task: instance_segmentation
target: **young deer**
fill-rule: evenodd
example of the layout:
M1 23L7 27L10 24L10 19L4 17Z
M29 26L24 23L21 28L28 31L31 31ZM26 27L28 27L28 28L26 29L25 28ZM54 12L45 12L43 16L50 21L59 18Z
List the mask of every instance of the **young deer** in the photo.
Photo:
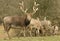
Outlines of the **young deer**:
M43 31L43 25L42 27L41 22L38 17L37 19L32 18L30 24L29 23L30 31L30 36L32 36L32 30L33 28L37 29L36 32L36 33L39 37L40 29L43 35L44 32Z

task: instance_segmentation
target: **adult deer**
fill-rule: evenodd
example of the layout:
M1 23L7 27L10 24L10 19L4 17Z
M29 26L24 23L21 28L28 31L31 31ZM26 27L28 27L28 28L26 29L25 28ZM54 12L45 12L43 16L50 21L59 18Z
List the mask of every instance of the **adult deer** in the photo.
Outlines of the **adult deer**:
M37 2L34 2L33 11L32 13L27 13L27 10L29 9L25 9L24 6L24 2L23 1L20 3L19 4L20 11L21 9L22 11L25 15L19 16L8 16L4 17L3 22L4 29L7 33L10 40L9 31L12 27L12 25L19 26L23 28L24 29L23 33L24 31L24 37L25 35L25 31L26 27L30 24L31 19L34 13L36 13L37 9L38 10L37 6L39 5L35 3ZM17 28L17 27L16 26L16 28Z

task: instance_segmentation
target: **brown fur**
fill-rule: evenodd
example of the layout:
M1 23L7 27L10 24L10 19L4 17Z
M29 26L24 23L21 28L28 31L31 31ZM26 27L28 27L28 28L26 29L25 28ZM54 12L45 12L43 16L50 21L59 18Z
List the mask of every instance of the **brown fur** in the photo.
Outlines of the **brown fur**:
M30 21L31 20L27 19L27 15L23 15L25 16L10 16L4 17L3 21L4 23L3 22L4 30L7 32L8 36L9 37L10 37L8 33L11 27L11 25L20 26L20 27L24 27L24 31L26 26L27 27L29 25ZM16 28L17 28L17 27L16 26Z

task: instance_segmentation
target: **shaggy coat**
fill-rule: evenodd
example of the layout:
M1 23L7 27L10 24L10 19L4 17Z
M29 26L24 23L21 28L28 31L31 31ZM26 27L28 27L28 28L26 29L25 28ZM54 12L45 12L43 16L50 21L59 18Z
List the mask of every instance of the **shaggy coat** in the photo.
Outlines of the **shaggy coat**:
M11 25L15 25L15 26L21 26L21 27L25 27L29 25L30 22L30 20L27 19L27 16L7 16L7 17L4 17L3 21L4 21L4 28L5 28L5 31L9 31L10 28L11 28ZM7 28L9 28L7 29ZM9 26L9 27L8 27Z
M25 29L30 23L30 19L26 18L29 16L26 15L24 16L10 16L4 17L3 22L3 24L5 32L7 32L9 39L11 38L9 34L9 31L12 27L12 25L17 26L19 26L23 28L23 33L25 37ZM16 26L15 28L17 28Z
M32 37L31 32L34 27L36 30L36 35L40 36L39 35L39 32L41 34L44 34L43 25L42 27L41 22L38 17L37 19L32 18L30 24L29 24L31 31L30 30L30 34ZM41 31L41 33L40 32Z

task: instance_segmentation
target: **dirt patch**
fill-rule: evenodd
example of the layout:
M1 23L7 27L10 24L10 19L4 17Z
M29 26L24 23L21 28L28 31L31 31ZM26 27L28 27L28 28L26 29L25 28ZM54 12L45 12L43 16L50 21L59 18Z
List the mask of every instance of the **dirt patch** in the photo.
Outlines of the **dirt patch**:
M0 34L0 40L2 38L6 38L6 35L2 34Z
M1 24L0 26L0 40L2 38L6 38L8 36L4 33L3 29L4 30L3 26Z

